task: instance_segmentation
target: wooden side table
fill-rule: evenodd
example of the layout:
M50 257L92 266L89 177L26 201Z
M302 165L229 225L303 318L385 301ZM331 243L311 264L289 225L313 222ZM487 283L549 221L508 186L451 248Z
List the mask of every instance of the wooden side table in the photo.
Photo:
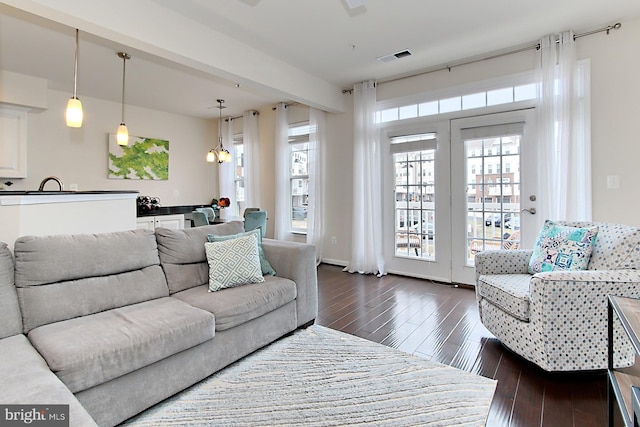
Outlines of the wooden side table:
M640 376L640 364L636 363L640 354L640 300L636 299L609 295L608 300L608 389L609 427L623 425L627 427L638 426L640 414ZM634 359L632 364L625 363L620 367L615 367L615 351L624 351L625 346L627 350L630 343L634 353ZM614 335L614 324L619 321L624 331L624 338L629 342L622 342L621 337Z

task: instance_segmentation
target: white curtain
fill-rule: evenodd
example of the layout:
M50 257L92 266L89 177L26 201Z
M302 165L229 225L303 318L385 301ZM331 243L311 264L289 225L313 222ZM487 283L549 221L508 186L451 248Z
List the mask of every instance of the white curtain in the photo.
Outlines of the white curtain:
M573 32L569 31L561 34L547 36L540 40L537 69L538 93L536 110L538 134L539 206L540 219L588 221L592 220L591 179L591 163L589 73L588 65L577 65L576 50Z
M256 207L261 208L260 185L260 147L258 127L258 113L255 111L246 111L243 115L243 139L244 161L244 190L245 200L244 207Z
M354 130L353 207L352 230L352 249L351 260L345 269L346 271L367 274L371 273L381 275L386 274L384 263L382 243L382 211L381 156L375 120L376 108L376 86L374 81L367 81L354 85Z
M224 120L218 125L222 127L223 146L230 152L233 161L229 162L218 163L219 169L219 194L217 198L226 197L230 199L230 206L225 208L227 217L233 216L237 216L238 212L236 200L234 180L235 176L235 158L231 120Z
M276 204L274 218L274 234L276 239L281 240L291 240L291 204L289 191L290 185L290 167L288 135L288 125L287 108L284 103L279 103L276 107L275 151L275 158Z
M314 108L310 108L310 120L309 118L310 130L309 140L308 173L309 178L308 187L308 209L306 242L315 246L316 252L316 263L318 264L322 261L323 240L324 236L323 227L323 214L324 200L322 188L322 168L324 153L326 129L326 112Z

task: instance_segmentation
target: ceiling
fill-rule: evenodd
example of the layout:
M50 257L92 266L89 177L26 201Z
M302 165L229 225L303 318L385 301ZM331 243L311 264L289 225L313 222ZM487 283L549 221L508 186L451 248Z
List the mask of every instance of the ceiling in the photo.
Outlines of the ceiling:
M80 29L78 95L120 102L122 79L122 61L115 53L123 50L133 57L127 63L126 104L198 117L217 117L216 98L226 99L224 115L239 115L245 110L281 102L300 102L334 112L343 110L342 89L352 88L354 83L370 79L384 81L490 53L533 43L543 35L571 29L579 33L622 22L640 18L640 0L542 0L534 1L492 0L453 0L445 2L422 0L367 0L364 6L352 8L343 0L113 0L106 2L99 0L9 0L0 3L0 69L48 79L50 89L72 93L75 27ZM412 56L382 63L375 58L409 49Z

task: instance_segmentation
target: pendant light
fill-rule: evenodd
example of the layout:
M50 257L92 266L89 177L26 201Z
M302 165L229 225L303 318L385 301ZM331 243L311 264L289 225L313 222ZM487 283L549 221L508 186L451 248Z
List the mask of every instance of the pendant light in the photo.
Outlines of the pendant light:
M79 30L76 28L75 45L75 53L74 76L74 85L73 96L68 100L66 111L66 126L77 128L82 127L83 119L83 111L81 101L77 97L77 76L78 62Z
M118 145L123 146L129 145L128 144L129 137L127 128L125 122L125 91L126 61L132 57L130 55L124 52L118 52L117 55L123 59L123 67L122 90L122 119L120 124L118 128L116 138Z
M225 148L223 144L222 131L222 109L224 108L222 105L225 101L221 99L217 99L219 111L219 122L218 127L219 131L218 144L215 148L210 150L207 154L206 161L212 163L217 159L218 163L231 162L232 157L229 151Z

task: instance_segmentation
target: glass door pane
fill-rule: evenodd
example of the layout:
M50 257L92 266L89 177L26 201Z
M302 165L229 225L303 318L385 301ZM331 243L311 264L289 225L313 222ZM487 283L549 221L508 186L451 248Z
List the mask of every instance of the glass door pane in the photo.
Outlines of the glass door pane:
M435 230L434 171L435 149L429 149L404 153L393 154L393 158L396 180L394 189L396 228L395 238L396 256L426 259L435 259Z
M520 154L521 133L487 138L464 140L464 145L467 192L466 205L468 232L467 241L468 247L466 264L472 267L475 254L480 251L490 249L518 249L520 241L520 194L519 190L520 176Z

